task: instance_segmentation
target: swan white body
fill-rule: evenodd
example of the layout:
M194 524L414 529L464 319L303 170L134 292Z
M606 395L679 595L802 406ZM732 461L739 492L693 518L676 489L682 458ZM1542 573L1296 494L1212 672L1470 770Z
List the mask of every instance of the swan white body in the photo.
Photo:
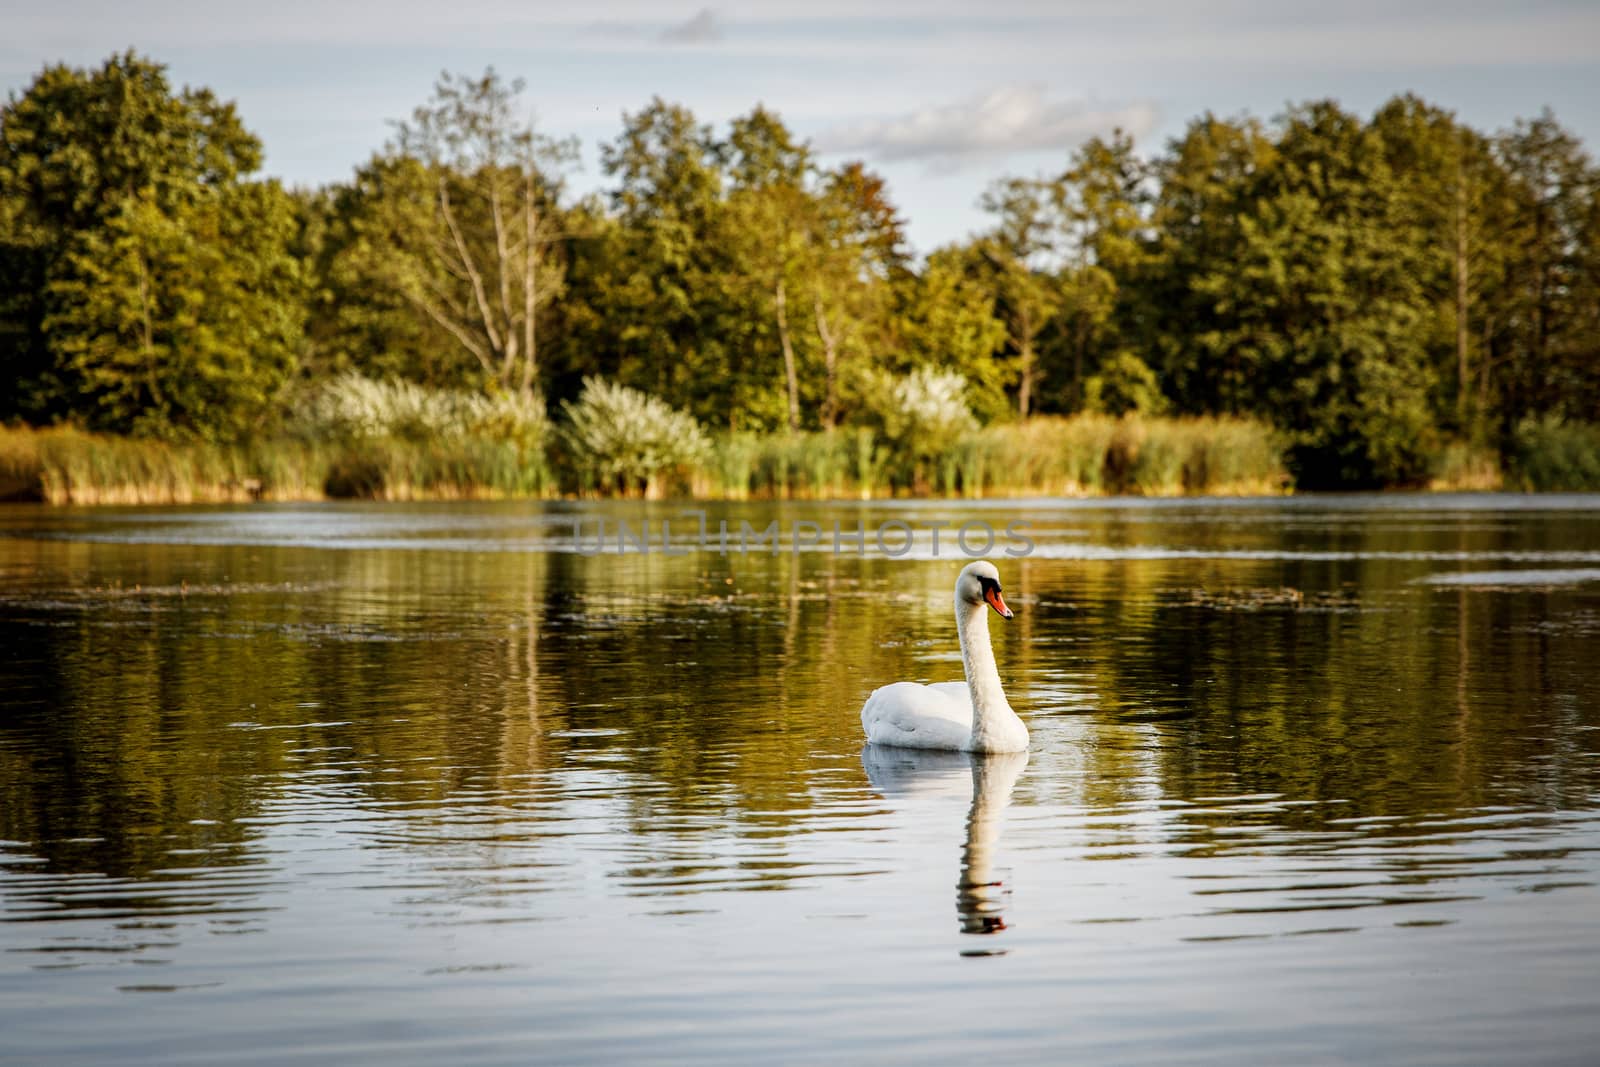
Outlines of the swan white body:
M898 747L990 753L1026 751L1029 740L1028 729L1009 706L1000 681L988 633L986 603L1005 619L1012 616L1001 598L998 571L987 561L976 561L962 570L955 585L955 613L966 681L929 684L897 682L874 690L863 706L861 718L868 742Z

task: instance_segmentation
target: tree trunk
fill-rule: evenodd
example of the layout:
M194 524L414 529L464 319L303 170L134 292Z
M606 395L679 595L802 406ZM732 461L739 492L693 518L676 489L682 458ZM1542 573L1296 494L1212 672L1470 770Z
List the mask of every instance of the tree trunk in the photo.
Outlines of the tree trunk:
M1469 343L1468 303L1469 277L1467 230L1467 198L1465 176L1458 172L1456 194L1454 265L1455 281L1455 313L1458 383L1456 403L1457 424L1460 432L1466 433L1468 423L1469 369L1468 365Z
M152 404L159 409L164 403L156 366L153 338L153 326L151 308L151 294L148 264L144 255L141 251L137 256L141 323L141 348Z
M1075 412L1079 413L1083 411L1085 403L1085 394L1083 377L1084 351L1087 344L1087 338L1084 331L1080 329L1074 339L1073 350L1073 396L1075 408Z
M818 335L823 347L825 368L825 395L820 418L824 430L832 430L836 424L837 414L836 373L836 338L827 323L822 304L820 293L814 293L814 310Z
M794 433L798 432L799 424L799 412L797 374L794 354L787 323L786 310L786 293L784 280L780 278L777 282L775 292L776 317L786 373L788 401L788 416L789 432Z
M495 242L495 264L498 282L500 316L503 321L507 340L500 378L502 388L510 389L515 379L519 344L516 335L516 324L511 302L513 263L504 224L499 179L490 175L490 203Z
M501 384L509 384L504 377L505 357L508 348L514 348L516 344L514 334L502 340L486 290L483 277L456 220L450 198L446 179L441 175L438 181L438 202L441 215L448 228L458 260L458 265L467 276L470 282L478 315L478 326L487 343L484 357L486 364L493 365L496 357L500 357L499 372Z
M1512 405L1517 409L1506 413L1508 418L1524 415L1530 407L1537 412L1544 398L1541 386L1548 373L1547 360L1549 327L1550 267L1546 254L1546 203L1540 202L1535 211L1536 223L1534 241L1536 259L1535 268L1531 272L1533 288L1532 334L1527 367L1514 367L1511 379L1514 390Z
M536 247L537 225L533 193L533 178L531 168L524 185L524 210L525 220L523 328L524 338L524 358L520 391L524 398L531 396L537 372L536 328L535 324L537 301L537 262Z
M1483 333L1480 350L1478 415L1480 422L1484 422L1490 409L1491 383L1490 378L1493 361L1493 352L1490 321L1486 315L1482 329Z
M1022 342L1020 353L1021 371L1018 399L1019 416L1025 419L1030 415L1035 361L1032 339L1028 338Z

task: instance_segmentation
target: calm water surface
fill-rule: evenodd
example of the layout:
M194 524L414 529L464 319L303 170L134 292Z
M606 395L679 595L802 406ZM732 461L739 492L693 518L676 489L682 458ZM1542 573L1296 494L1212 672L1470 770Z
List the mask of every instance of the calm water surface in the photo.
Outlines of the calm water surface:
M356 505L0 512L0 1061L23 1063L1012 1063L1596 1063L1600 1040L1600 497L1357 497L1266 501L712 506L711 522L1030 521L1035 553L998 560L1016 620L993 625L1001 674L1034 736L1030 754L1003 760L862 749L858 707L879 683L960 677L949 591L962 559L934 556L924 534L904 559L848 552L578 554L572 520L673 518L670 505Z

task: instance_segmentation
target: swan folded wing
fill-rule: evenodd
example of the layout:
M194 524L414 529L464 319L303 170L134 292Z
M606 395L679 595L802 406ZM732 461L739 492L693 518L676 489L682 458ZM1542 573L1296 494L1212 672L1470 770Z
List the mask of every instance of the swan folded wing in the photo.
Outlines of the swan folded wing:
M909 682L898 682L875 690L868 698L862 710L861 720L869 742L899 747L941 749L963 749L971 738L973 715L967 683L942 683L927 685Z

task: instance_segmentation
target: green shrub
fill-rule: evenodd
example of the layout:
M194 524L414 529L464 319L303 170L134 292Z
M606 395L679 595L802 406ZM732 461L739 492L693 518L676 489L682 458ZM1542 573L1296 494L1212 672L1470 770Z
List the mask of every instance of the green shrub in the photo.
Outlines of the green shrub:
M1157 375L1142 359L1129 351L1119 351L1107 360L1096 374L1087 379L1084 386L1084 409L1088 412L1115 415L1138 414L1161 415L1169 404L1161 391Z
M710 459L711 445L699 423L692 416L674 409L659 398L593 377L584 379L584 388L577 402L563 402L566 424L561 432L567 448L566 456L583 489L628 492L641 488L647 495L659 495L672 475L681 475L686 481L689 468Z
M420 441L479 439L510 442L528 451L543 451L550 426L542 398L537 393L526 396L503 393L491 395L461 391L429 389L401 379L374 380L349 372L326 383L316 391L298 425L302 435L321 440L372 440L386 438Z
M1525 420L1514 431L1509 467L1512 482L1520 488L1541 491L1600 491L1600 425L1592 423L1566 422L1551 417L1540 420Z

